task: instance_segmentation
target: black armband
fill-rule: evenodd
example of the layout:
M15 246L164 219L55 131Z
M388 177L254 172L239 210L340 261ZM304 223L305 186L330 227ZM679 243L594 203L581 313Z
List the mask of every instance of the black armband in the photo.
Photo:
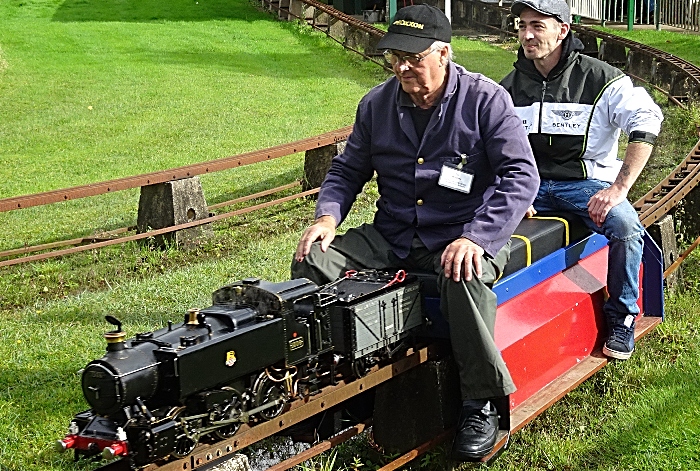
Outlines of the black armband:
M629 137L628 143L636 142L640 142L649 144L654 145L657 135L648 132L640 131L632 131Z

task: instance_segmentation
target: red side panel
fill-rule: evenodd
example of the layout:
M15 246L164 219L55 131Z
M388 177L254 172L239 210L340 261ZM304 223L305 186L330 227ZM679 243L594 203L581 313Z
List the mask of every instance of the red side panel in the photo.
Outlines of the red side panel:
M539 284L533 288L504 303L499 307L495 331L495 340L509 369L518 390L510 396L512 409L589 355L602 339L599 333L606 331L602 308L604 299L608 251L606 247L586 258L573 267Z

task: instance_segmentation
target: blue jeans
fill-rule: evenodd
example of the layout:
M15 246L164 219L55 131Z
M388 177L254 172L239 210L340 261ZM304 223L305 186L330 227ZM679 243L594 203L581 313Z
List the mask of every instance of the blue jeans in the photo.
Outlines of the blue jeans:
M633 206L626 200L611 209L600 228L589 217L587 203L595 193L610 186L607 182L592 179L570 181L542 180L536 199L533 205L537 212L563 211L579 215L590 229L606 236L609 242L607 285L609 297L604 306L606 317L615 324L621 322L627 314L639 314L637 302L639 291L639 271L642 258L644 229Z

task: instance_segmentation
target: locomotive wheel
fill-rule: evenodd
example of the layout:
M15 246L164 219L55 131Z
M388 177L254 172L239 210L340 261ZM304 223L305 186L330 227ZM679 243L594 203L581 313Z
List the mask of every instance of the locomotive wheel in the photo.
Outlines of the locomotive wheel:
M178 435L176 439L175 447L171 454L174 458L183 458L191 454L194 450L199 441L199 435L194 431L190 429L197 424L192 422L187 422L186 417L181 417L186 410L182 408L173 415L173 420L180 423L178 430Z
M222 388L232 391L233 395L231 403L227 407L219 420L226 420L235 418L240 416L244 409L243 399L239 393L231 388ZM214 434L219 438L224 439L232 437L239 429L241 425L241 422L236 422L229 425L223 426L215 430Z
M175 448L171 454L174 458L183 458L191 454L194 450L199 440L198 436L193 438L188 437L185 433L177 438Z
M364 377L368 373L371 368L365 358L358 358L352 362L352 371L356 378L360 378Z
M264 371L258 378L255 389L255 403L257 407L277 400L282 398L282 402L274 406L261 411L258 415L265 420L270 420L275 418L281 414L286 404L286 393L283 382L276 382L270 379Z

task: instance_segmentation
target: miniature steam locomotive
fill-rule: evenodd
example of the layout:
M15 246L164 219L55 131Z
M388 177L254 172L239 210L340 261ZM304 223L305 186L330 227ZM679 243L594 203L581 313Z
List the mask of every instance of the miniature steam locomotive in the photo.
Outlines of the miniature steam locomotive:
M344 278L320 287L305 278L276 283L250 278L225 286L214 292L212 307L188 310L183 322L152 332L140 333L128 340L117 318L106 316L116 329L105 334L108 349L103 357L88 364L82 372L82 391L91 408L75 416L65 437L57 442L57 451L75 450L75 457L102 455L105 459L126 456L133 467L141 467L168 456L181 457L191 454L201 437L208 435L227 438L235 434L243 423L269 420L279 415L292 398L313 393L325 385L346 377L363 375L372 364L391 354L405 337L424 323L419 281L403 273L373 272L348 272Z
M267 421L282 413L293 398L309 395L336 381L364 375L374 363L391 357L414 333L427 339L448 338L448 324L441 316L435 274L375 272L348 272L344 278L320 287L305 279L275 283L249 278L214 291L212 307L187 312L183 323L152 332L142 333L127 341L119 321L108 315L116 329L105 334L108 343L105 356L88 364L82 373L82 389L90 409L75 416L66 437L56 443L59 451L73 449L76 456L125 457L133 469L142 467L169 456L182 457L191 453L202 436L232 437L244 423ZM512 239L510 262L493 288L499 300L494 339L519 390L510 396L508 406L499 409L501 427L508 430L510 413L562 375L570 373L601 344L605 333L603 307L607 269L607 240L601 235L587 233L581 221L558 215L542 215L522 220ZM640 316L637 325L651 325L663 316L663 259L656 243L645 235L640 304L646 320Z

